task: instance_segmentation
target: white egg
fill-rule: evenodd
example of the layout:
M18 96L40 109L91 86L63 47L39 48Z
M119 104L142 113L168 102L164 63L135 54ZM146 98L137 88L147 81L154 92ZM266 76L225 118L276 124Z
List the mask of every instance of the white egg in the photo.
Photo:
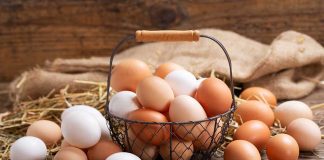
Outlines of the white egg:
M208 78L199 78L197 81L197 87L199 87L202 82L206 79Z
M65 140L70 144L76 147L81 148L88 148L94 145L100 140L101 134L101 129L97 121L94 117L87 113L83 111L76 111L69 113L62 121L61 126L62 134Z
M133 154L126 152L117 152L119 153L115 153L106 158L106 160L141 160L140 158Z
M112 96L112 97L109 103L109 112L114 115L123 118L127 118L128 113L129 113L140 108L140 105L138 101L137 100L136 95L134 92L128 91L121 91Z
M283 127L289 125L289 123L296 119L301 118L313 119L313 114L311 109L310 109L308 105L300 101L297 101L293 100L291 101L287 101L277 106L274 111L275 116L280 122Z
M177 70L173 71L166 76L165 79L171 87L175 95L175 96L184 95L194 96L195 93L197 89L197 81L194 75L191 73L187 71L183 70Z
M13 160L41 160L45 159L47 154L47 150L46 146L44 142L38 138L30 136L27 136L20 138L13 143L10 149L10 159Z
M62 113L61 118L63 121L65 117L71 113L75 112L76 111L83 111L93 116L98 122L101 129L102 135L103 136L109 139L110 139L110 134L108 125L106 120L100 112L95 108L90 106L84 105L76 105L67 109Z

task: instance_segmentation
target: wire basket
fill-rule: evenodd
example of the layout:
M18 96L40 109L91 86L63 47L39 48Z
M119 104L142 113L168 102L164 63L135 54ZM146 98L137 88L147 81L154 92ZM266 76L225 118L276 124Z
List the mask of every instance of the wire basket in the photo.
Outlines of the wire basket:
M107 83L107 87L110 88L110 83L112 71L112 65L114 57L121 45L130 40L136 40L137 42L158 41L197 41L201 38L206 38L214 42L221 47L228 61L230 74L230 88L232 96L232 107L225 113L199 121L177 122L165 122L161 123L153 122L146 122L130 120L116 116L110 113L109 112L109 100L110 90L107 88L107 102L105 109L106 113L106 118L109 124L111 136L113 141L120 145L123 150L137 155L143 160L166 159L172 160L207 159L211 159L214 154L223 142L229 126L230 121L232 120L233 114L236 108L234 94L231 60L224 46L215 38L205 35L200 35L198 31L188 30L190 31L137 31L135 35L130 35L121 40L113 50L110 60L110 65ZM155 141L163 139L164 143L157 146ZM143 136L146 136L146 141L143 141ZM136 127L136 130L132 129Z

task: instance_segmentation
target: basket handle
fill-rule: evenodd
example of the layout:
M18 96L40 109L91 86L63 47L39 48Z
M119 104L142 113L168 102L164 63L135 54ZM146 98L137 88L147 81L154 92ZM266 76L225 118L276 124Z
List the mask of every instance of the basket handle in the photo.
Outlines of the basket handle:
M155 31L141 30L137 30L135 36L137 42L144 42L163 41L198 41L200 36L199 31L197 30L186 30L182 31L176 30L161 30Z

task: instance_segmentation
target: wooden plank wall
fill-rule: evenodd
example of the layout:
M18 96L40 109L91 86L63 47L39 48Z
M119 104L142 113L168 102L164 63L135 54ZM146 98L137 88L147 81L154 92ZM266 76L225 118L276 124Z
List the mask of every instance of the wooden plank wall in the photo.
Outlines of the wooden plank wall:
M46 59L50 60L58 57L67 58L88 57L97 55L102 56L107 56L118 40L126 34L132 33L138 29L193 29L205 27L211 27L232 30L265 43L270 43L272 39L282 31L293 29L310 35L324 45L324 0L179 0L95 0L61 0L57 1L49 0L0 0L0 81L8 81L14 78L19 73L36 65L42 65Z

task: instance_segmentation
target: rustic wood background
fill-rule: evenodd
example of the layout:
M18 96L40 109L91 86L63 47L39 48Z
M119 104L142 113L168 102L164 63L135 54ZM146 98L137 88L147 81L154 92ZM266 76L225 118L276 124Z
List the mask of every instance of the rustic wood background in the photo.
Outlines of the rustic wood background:
M0 0L0 81L9 81L25 70L37 65L42 65L45 60L51 60L58 57L67 58L98 56L107 56L118 40L126 34L131 33L138 29L193 29L205 27L211 27L232 30L265 43L270 43L280 32L293 29L310 35L324 45L324 0L185 0L178 1L152 0L62 0L58 1L46 0Z

